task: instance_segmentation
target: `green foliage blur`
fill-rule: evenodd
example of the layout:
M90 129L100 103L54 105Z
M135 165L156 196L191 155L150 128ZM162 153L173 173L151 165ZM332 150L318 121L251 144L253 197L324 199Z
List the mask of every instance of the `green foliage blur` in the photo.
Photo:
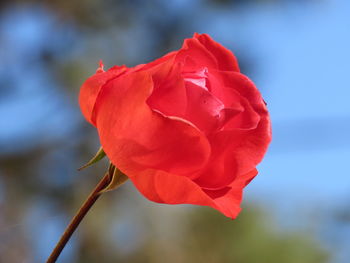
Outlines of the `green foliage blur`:
M190 226L187 252L190 256L191 260L187 262L233 262L242 263L257 262L261 263L280 262L289 263L324 262L328 262L328 256L326 252L320 248L318 244L307 234L291 232L278 232L273 221L257 207L251 205L242 209L244 209L240 216L234 221L230 222L207 210L203 210L193 215ZM191 251L197 252L192 254Z
M185 221L179 221L184 224L173 224L171 231L177 231L181 232L176 238L159 241L162 238L155 235L147 240L138 250L126 257L122 257L116 254L104 262L140 262L154 263L167 262L171 263L180 262L237 263L271 263L275 262L296 263L318 263L329 262L328 254L308 235L300 233L289 233L277 232L271 223L266 221L266 216L257 208L249 206L244 211L238 219L234 221L228 219L221 216L217 213L205 208L199 208L182 215L180 218L186 217ZM93 261L89 261L92 255L88 255L82 262L96 262L98 258Z

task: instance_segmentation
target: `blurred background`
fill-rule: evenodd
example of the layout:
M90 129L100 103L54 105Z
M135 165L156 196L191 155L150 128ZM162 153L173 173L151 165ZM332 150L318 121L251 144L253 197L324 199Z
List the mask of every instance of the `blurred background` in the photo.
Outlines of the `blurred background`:
M87 77L94 73L101 58L107 68L117 64L134 65L151 61L167 52L181 47L183 39L192 36L193 32L208 33L216 40L228 47L237 55L243 72L255 81L268 104L273 124L273 141L266 157L259 167L260 175L246 188L242 214L233 222L211 208L185 205L172 206L156 204L145 200L129 182L116 191L105 194L95 205L77 231L58 262L101 263L124 262L177 263L181 262L238 263L320 263L325 262L350 263L350 178L348 170L350 159L350 89L349 85L350 37L350 1L345 0L128 0L79 1L74 0L27 1L1 0L0 8L0 263L25 263L44 262L70 219L103 174L107 165L105 161L81 172L76 170L98 150L99 144L95 129L87 124L80 113L77 101L80 86Z

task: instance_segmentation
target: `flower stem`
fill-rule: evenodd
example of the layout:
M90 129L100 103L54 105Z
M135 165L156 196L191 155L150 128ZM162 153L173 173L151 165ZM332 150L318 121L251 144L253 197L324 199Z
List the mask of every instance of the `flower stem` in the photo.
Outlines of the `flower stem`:
M74 232L77 228L82 220L99 197L101 195L101 191L110 183L111 177L109 173L106 173L104 177L100 181L95 188L90 194L77 213L71 221L50 255L46 262L47 263L54 263L57 259L66 245L69 240Z

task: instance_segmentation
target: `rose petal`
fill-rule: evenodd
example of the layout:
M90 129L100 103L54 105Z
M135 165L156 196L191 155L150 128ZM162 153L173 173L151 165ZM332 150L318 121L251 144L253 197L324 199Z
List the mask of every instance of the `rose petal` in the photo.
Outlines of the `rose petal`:
M198 68L212 68L217 69L217 62L214 56L195 38L185 39L182 47L179 51L176 56L176 62L182 62L184 65L184 72L193 72L198 70Z
M225 214L227 216L232 218L232 219L236 218L240 211L241 210L240 205L243 195L243 189L258 173L256 169L255 169L243 175L236 178L229 186L222 189L216 190L204 190L205 193L210 197L214 199L215 203L219 208L218 210Z
M187 81L185 85L187 94L187 106L185 116L184 118L189 121L196 125L200 130L207 134L212 131L216 129L220 123L220 117L221 111L224 107L223 103L214 96L209 92L201 87L196 85L192 82Z
M207 136L211 144L211 155L207 166L200 173L195 180L196 183L202 187L208 189L220 189L228 185L237 177L238 173L238 162L241 160L237 160L234 150L239 144L242 137L234 138L229 131L223 131Z
M230 131L232 137L241 138L241 144L234 149L234 154L238 161L240 160L238 167L239 174L246 173L254 167L261 162L266 152L268 146L271 140L271 124L270 119L268 114L260 114L260 121L256 129L248 130L234 130Z
M172 51L174 52L169 52L169 53L165 55L160 58L156 59L156 60L146 64L140 69L144 70L148 70L151 69L160 64L163 64L165 62L171 61L172 64L174 61L174 59L177 53L177 51Z
M208 70L207 68L201 68L194 72L183 72L182 75L184 79L184 81L189 82L191 82L196 85L199 86L205 90L209 91L208 90L207 84Z
M150 200L158 203L173 204L190 204L206 206L210 206L224 214L224 215L233 219L237 216L240 211L240 205L242 197L242 191L247 182L251 180L257 173L255 169L251 172L234 181L231 185L222 189L212 191L210 190L204 190L188 178L187 177L175 175L161 171L152 170L150 169L134 175L130 178L136 187L144 196Z
M243 129L248 130L255 129L260 121L260 117L258 113L256 113L252 106L250 104L245 98L241 97L240 99L240 103L242 107L244 110L234 115L226 120L225 119L225 124L223 125L222 130Z
M147 102L150 107L160 112L165 115L170 116L176 116L182 118L184 117L187 105L187 95L183 79L181 75L181 65L177 63L173 65L171 64L172 68L167 70L168 66L159 69L158 72L155 68L153 71L152 77L154 85L153 91ZM167 75L169 77L163 77ZM169 60L168 64L171 63Z
M211 52L216 59L218 64L218 68L219 70L228 71L235 71L240 72L237 59L236 58L232 52L217 42L212 39L209 35L205 34L201 34L195 33L194 38L198 39L203 46L210 52Z
M212 206L213 204L212 200L205 194L201 188L188 178L184 176L176 175L160 171L149 169L131 176L130 178L140 192L146 197L150 200L156 202L160 203L173 204L190 204L207 205Z
M87 79L83 84L80 90L79 100L79 104L82 112L87 121L94 125L96 125L92 119L92 114L96 99L99 93L101 88L107 81L116 77L126 71L128 69L124 66L116 66L106 72L103 71L102 67L99 68L96 74Z
M250 104L250 101L244 97L234 88L236 84L234 81L230 82L222 79L227 77L226 75L222 75L222 72L214 71L208 73L208 80L207 84L212 94L223 102L225 106L224 112L222 115L221 123L222 125L222 130L238 129L254 129L258 124L260 119L259 115ZM248 88L246 83L245 86L249 89L254 89L256 90L255 86L249 87ZM237 80L241 82L243 80ZM229 85L231 86L224 86Z
M176 74L174 76L169 78L169 80L164 82L161 88L155 90L147 101L151 108L156 110L167 116L173 116L182 118L192 123L202 131L208 133L218 128L221 123L221 119L225 114L221 111L224 107L223 103L205 89L195 84L191 81L183 81L182 77Z
M246 98L249 103L253 107L256 112L261 113L267 113L267 109L265 104L259 91L251 80L246 76L240 73L236 72L229 72L211 71L212 74L219 78L223 86L234 89L236 91L243 97ZM215 92L217 91L212 91Z
M262 159L271 140L271 131L269 117L268 115L262 115L257 127L252 130L227 130L221 131L208 137L211 145L212 153L207 166L195 180L197 184L204 188L211 189L219 189L231 183L236 177L247 173L256 167L256 166Z
M128 175L150 168L167 171L177 174L188 174L190 175L199 170L206 164L210 154L210 146L205 136L197 129L190 124L180 119L175 119L166 117L159 113L151 110L146 101L152 91L153 85L151 77L148 73L141 71L127 74L107 83L101 90L96 102L96 114L97 126L102 146L110 160L122 171Z
M235 108L238 110L243 110L241 103L241 97L240 93L233 88L232 85L236 85L223 78L227 78L225 77L227 76L220 71L212 70L208 72L208 78L207 85L209 89L209 90L212 94L223 102L226 108ZM229 84L231 86L228 86L228 82Z

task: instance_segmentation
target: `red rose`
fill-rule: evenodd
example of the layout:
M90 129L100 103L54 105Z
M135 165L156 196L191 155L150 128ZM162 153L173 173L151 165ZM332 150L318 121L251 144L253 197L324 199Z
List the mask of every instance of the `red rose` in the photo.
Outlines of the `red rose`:
M211 206L231 218L235 218L239 212L243 189L257 174L256 165L262 160L271 139L270 119L264 101L252 81L240 72L236 58L231 52L205 34L194 34L193 38L185 40L182 48L150 63L130 68L123 66L115 66L105 72L101 68L82 85L80 96L80 107L86 119L97 128L103 149L113 164L129 177L140 192L150 200L161 203L174 204L182 203Z

